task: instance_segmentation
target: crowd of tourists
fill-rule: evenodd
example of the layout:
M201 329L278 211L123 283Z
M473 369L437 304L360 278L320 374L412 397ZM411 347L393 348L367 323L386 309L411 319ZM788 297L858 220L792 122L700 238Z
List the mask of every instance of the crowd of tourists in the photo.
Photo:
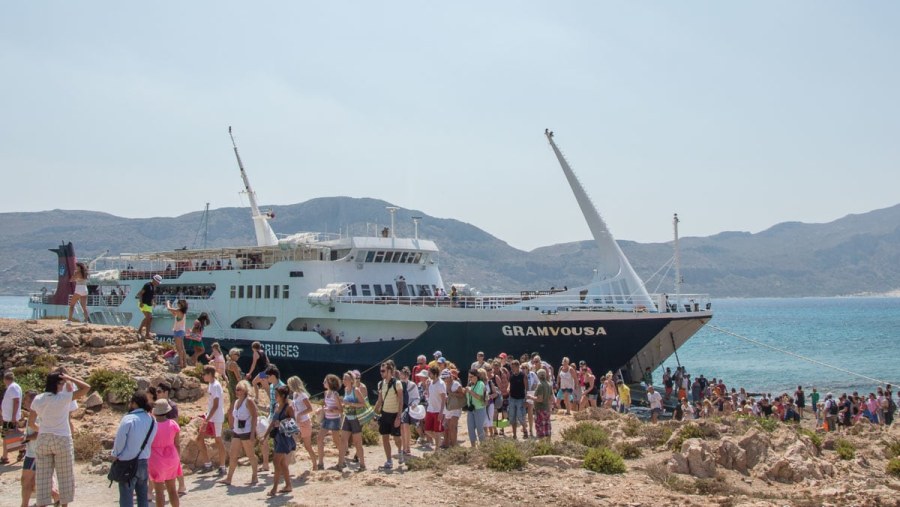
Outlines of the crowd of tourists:
M289 455L302 445L312 470L368 470L362 444L363 427L376 420L385 459L379 471L404 466L414 444L424 453L460 445L458 428L464 415L469 444L475 447L496 436L519 439L551 437L553 418L594 407L631 412L631 390L619 372L596 375L584 361L576 363L566 358L555 368L536 354L513 357L502 352L492 359L480 351L470 364L455 362L436 350L430 360L421 354L414 365L398 367L391 359L381 364L373 406L359 370L324 376L321 386L322 407L314 408L309 390L298 376L284 379L259 342L253 342L250 369L244 373L238 363L243 351L231 348L226 355L216 343L201 376L207 385L207 410L201 416L197 438L201 474L217 473L221 485L232 486L239 458L248 457L252 485L259 484L259 474L272 469L270 495L293 491ZM794 393L756 395L726 385L723 379L690 376L680 365L674 372L666 367L659 392L648 369L642 377L651 422L665 415L680 420L744 414L792 422L815 416L817 428L831 432L864 421L874 424L891 425L896 408L890 384L866 396L806 393L800 385ZM33 492L37 491L37 505L68 504L75 496L71 413L91 386L58 368L48 376L44 393L22 392L11 371L6 373L2 413L5 436L23 429L22 505L26 507ZM115 473L126 470L125 476L109 476L118 482L120 505L180 504L180 497L187 493L179 450L179 409L169 397L171 386L161 383L130 397L127 414L121 419L111 451ZM326 438L330 436L335 450L336 462L326 463ZM8 464L8 438L4 438L2 464ZM208 457L207 441L215 447L215 463ZM314 423L320 429L313 440ZM226 448L226 428L231 437Z

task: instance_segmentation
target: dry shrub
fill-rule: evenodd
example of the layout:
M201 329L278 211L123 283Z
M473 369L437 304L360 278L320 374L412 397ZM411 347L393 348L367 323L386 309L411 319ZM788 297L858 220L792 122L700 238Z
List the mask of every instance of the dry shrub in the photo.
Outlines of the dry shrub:
M652 447L656 447L664 444L668 441L672 434L672 429L666 425L654 424L643 424L639 431L639 434L643 439L644 446Z
M584 460L584 468L598 473L609 474L621 474L626 472L626 467L621 456L611 449L605 448L592 448L586 454Z
M479 450L486 454L488 467L494 470L501 471L509 471L522 469L527 462L526 456L519 444L515 441L507 440L493 440L481 446Z
M562 432L563 441L573 442L578 443L587 447L604 447L608 445L609 441L608 433L602 428L596 424L586 421L578 423L576 426L568 428Z
M625 459L636 459L642 457L642 452L640 447L633 443L629 442L618 442L614 447L617 452Z
M83 429L76 431L73 435L74 456L77 461L90 461L96 455L102 451L102 446L99 438L97 437L87 429Z
M475 454L475 450L467 447L455 446L447 449L425 454L421 457L409 457L407 460L407 466L411 471L420 470L426 470L445 471L449 466L467 464L471 462Z

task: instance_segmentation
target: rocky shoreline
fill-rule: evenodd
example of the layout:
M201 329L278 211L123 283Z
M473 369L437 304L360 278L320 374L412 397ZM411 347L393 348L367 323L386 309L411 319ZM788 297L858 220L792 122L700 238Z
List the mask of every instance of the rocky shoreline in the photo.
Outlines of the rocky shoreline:
M304 452L297 456L292 468L296 487L291 498L279 497L279 505L361 504L405 498L443 505L462 505L476 501L493 505L528 501L546 505L726 505L731 506L900 505L900 479L885 472L889 461L900 448L900 426L883 428L861 423L842 433L816 433L808 418L799 426L735 416L684 422L644 423L635 417L597 408L571 415L554 415L552 446L543 448L533 441L511 445L526 458L521 467L509 472L495 471L488 463L493 451L433 453L414 448L414 455L426 457L406 468L382 473L373 466L384 458L380 445L365 447L370 470L361 473L329 471L311 472ZM263 501L266 487L218 488L213 477L191 473L197 458L196 424L187 421L205 408L205 388L192 375L171 373L162 357L163 345L142 341L132 328L105 326L66 326L60 321L28 321L0 319L0 361L5 369L18 367L20 372L52 360L83 379L99 368L123 372L140 388L166 381L173 385L184 418L181 447L190 492L186 498L192 506L220 505L224 502ZM107 451L124 410L116 396L92 394L75 414L76 455L80 458L76 505L116 500L115 491L106 488ZM610 447L625 457L625 474L605 475L585 470L583 458L561 433L583 423L599 426L608 436ZM1 505L18 505L18 466L1 466L0 473ZM250 476L246 465L238 469L236 484ZM334 445L327 444L326 463L335 463ZM497 441L513 442L503 436Z

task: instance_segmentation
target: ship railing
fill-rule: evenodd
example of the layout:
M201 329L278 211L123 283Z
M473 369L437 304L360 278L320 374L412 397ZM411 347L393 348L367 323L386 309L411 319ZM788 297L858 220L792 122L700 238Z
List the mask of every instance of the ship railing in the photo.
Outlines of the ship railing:
M629 312L640 313L657 311L656 306L649 307L645 304L636 303L630 296L618 295L597 296L599 295L582 296L569 294L557 294L562 291L525 291L517 295L509 295L440 297L428 296L340 296L335 298L335 302L349 304L369 304L432 307L450 307L472 309L496 309L514 306L522 309L553 313L571 311L620 312ZM708 295L695 295L682 295L683 306L680 311L709 311L711 307ZM674 304L674 298L670 298L670 304ZM676 312L674 305L669 311Z
M712 301L709 294L681 294L677 296L673 294L661 293L659 294L651 294L651 299L660 313L677 313L700 312L708 312L712 310Z

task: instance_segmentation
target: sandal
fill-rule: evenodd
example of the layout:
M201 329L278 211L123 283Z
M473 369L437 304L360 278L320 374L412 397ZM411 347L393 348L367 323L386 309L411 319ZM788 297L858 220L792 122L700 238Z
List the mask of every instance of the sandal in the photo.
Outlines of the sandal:
M8 458L3 457L5 458L0 458L0 465L6 465L10 464Z

